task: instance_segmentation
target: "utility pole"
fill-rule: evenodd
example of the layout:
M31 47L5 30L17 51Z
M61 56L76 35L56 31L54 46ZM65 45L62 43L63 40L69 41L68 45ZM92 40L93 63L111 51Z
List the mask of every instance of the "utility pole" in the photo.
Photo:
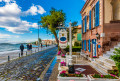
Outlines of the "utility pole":
M38 53L39 51L39 20L38 22Z

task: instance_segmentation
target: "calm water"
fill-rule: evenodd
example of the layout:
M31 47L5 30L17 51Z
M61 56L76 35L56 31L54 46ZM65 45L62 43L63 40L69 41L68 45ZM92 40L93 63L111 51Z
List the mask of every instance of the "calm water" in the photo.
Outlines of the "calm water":
M0 52L10 51L19 50L20 44L6 44L2 43L4 44L0 44ZM26 48L26 44L24 44L25 50ZM32 45L32 47L36 47L38 46Z

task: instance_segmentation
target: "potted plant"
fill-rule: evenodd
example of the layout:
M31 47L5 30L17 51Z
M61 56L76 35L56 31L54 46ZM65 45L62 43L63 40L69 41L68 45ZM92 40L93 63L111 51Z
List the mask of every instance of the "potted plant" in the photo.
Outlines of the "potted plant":
M62 57L65 58L65 54L62 54Z
M95 56L93 56L93 58L98 58Z
M60 57L61 54L61 52L60 50L57 54L57 59L61 59L61 55Z
M62 61L64 62L61 62L61 66L66 66L66 62Z
M96 74L92 74L94 75L88 75L88 79L91 81L118 81L119 78L116 76L112 74L104 75Z
M59 79L57 80L64 81L72 81L70 80L77 81L87 81L87 77L83 74L82 74L79 72L75 72L74 74L70 74L65 71L64 71L60 72L60 73L57 78Z

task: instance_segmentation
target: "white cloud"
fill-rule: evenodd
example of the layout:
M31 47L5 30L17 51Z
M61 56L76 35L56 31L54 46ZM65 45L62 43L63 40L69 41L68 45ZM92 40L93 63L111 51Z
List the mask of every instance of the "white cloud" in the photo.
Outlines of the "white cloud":
M32 15L43 14L47 12L43 9L44 8L38 5L34 6L36 5L34 5L30 7L31 8L24 12L25 15Z
M33 28L37 28L38 24L37 26L37 23L33 23L23 20L25 21L21 20L20 16L23 16L24 13L26 13L26 15L33 15L42 14L46 12L47 11L43 11L45 10L40 6L34 6L34 5L29 9L26 11L22 12L21 7L18 6L15 1L11 3L10 1L14 1L12 0L4 0L6 3L6 5L2 7L0 7L0 27L4 28L8 31L19 34L29 33L33 33L28 29Z
M19 36L17 35L15 35L3 34L0 33L0 39L4 39L13 38L19 38Z

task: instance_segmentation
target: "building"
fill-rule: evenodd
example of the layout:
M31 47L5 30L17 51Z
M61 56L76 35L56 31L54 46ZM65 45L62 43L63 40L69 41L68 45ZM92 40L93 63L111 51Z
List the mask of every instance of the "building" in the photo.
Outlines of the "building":
M85 4L80 12L82 16L82 53L91 60L94 58L98 58L100 56L104 56L105 52L107 55L107 51L110 51L110 49L113 49L115 45L117 45L120 41L120 0L87 0Z
M42 44L45 45L47 44L48 45L56 44L56 41L54 40L42 40Z
M72 44L74 47L75 42L80 42L82 39L82 29L81 25L76 26L78 27L74 27L78 30L77 31L74 35L75 38L72 40Z

